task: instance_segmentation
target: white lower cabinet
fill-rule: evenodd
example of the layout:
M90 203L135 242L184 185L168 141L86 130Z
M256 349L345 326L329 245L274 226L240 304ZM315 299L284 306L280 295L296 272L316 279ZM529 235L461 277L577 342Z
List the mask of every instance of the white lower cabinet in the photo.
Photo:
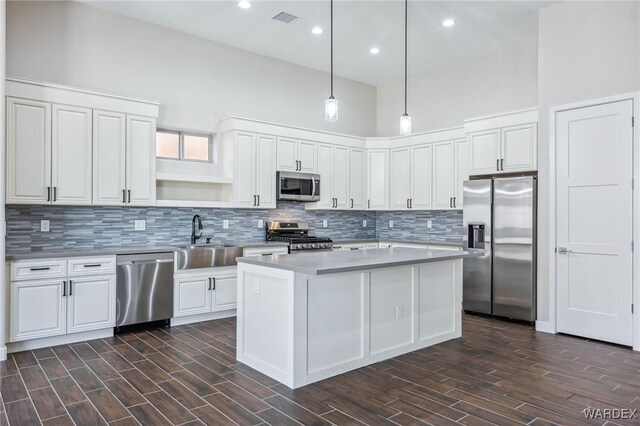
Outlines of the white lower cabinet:
M237 301L237 277L236 268L228 268L222 272L214 269L207 269L202 271L177 274L174 279L174 317L181 317L235 309Z
M116 280L115 276L88 277L77 278L68 280L67 301L67 333L87 331L112 327L115 325L115 298Z
M115 326L115 287L116 283L115 268L115 257L107 258L44 259L36 261L19 261L11 263L11 271L30 270L34 275L12 273L12 281L10 285L10 341L15 342L80 332L110 328ZM83 275L67 264L93 266L106 261L111 266L99 275ZM63 277L47 278L47 274L56 275L62 273ZM57 268L58 264L64 264L63 268Z
M64 292L65 283L61 278L53 280L40 280L16 282L11 284L10 321L10 338L12 342L66 334L66 307Z

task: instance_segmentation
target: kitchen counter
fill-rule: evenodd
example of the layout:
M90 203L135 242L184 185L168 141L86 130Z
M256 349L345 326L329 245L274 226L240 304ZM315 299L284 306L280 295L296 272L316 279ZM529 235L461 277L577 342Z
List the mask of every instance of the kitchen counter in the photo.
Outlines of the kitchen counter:
M481 256L482 252L465 252L438 250L430 250L397 247L388 248L348 251L337 251L304 253L304 255L279 255L255 257L245 257L237 259L238 263L244 263L297 272L313 275L321 275L402 266L420 263L425 263L460 259Z
M237 347L237 360L292 388L296 388L343 373L461 336L462 294L462 264L465 259L482 253L435 249L394 247L386 248L238 258Z
M367 243L400 243L421 245L444 246L456 247L460 248L464 245L459 240L450 242L444 241L433 241L411 240L389 239L377 239L343 239L333 240L334 245L348 244Z

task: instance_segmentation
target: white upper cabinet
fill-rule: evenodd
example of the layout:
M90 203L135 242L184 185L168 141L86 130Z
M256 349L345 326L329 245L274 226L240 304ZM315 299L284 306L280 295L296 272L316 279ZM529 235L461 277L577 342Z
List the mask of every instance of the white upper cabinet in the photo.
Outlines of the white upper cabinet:
M455 178L454 167L455 147L454 142L438 142L433 145L433 208L437 210L447 210L453 208L454 186Z
M368 149L367 154L367 209L376 210L387 210L389 207L389 149Z
M513 126L501 129L501 171L506 172L528 171L536 169L537 165L537 124L525 124L527 125Z
M283 137L278 137L277 146L277 171L287 171L311 173L315 173L317 169L317 152L318 148L317 143L314 142Z
M349 154L349 188L350 198L348 207L352 209L362 210L367 208L365 198L366 200L366 180L367 176L366 167L366 150L351 148Z
M409 202L409 208L413 209L428 210L432 208L432 145L424 145L422 146L416 146L411 148L411 190Z
M349 199L349 177L350 173L349 166L349 148L338 146L333 147L334 154L333 157L333 187L334 185L333 193L335 200L336 198L335 208L344 209L348 208L350 204Z
M537 128L538 114L537 109L530 109L521 111L465 121L465 125L469 146L470 175L479 175L535 171L537 167Z
M240 131L235 131L234 138L234 206L240 208L258 208L271 209L276 207L276 137Z
M79 89L11 79L7 79L7 167L6 190L8 204L116 205L155 205L156 198L155 155L155 120L158 110L157 104L110 95L105 96Z
M125 114L104 111L94 110L93 115L93 204L98 205L123 205L126 201L126 118Z
M469 179L469 142L465 139L455 141L455 181L453 207L460 210L463 206L463 183Z
M409 209L409 202L411 190L411 162L410 160L411 148L406 147L404 148L392 149L390 152L390 209L397 210Z
M135 116L127 116L126 152L127 152L126 166L127 174L126 181L127 185L127 205L154 205L156 201L155 144L156 123L155 119L151 118Z
M51 104L44 102L11 98L7 98L6 112L7 116L6 129L7 134L6 163L7 174L6 179L6 204L45 204L51 202Z
M365 180L364 150L352 149L345 147L326 144L318 144L318 173L320 177L320 200L309 207L321 209L357 209L364 208L364 190ZM363 182L355 182L352 194L351 183L351 177L355 179L361 178ZM359 174L363 174L354 176L353 166Z
M52 200L54 204L88 205L92 204L92 109L59 105L53 104L52 110Z
M333 184L334 180L333 167L333 148L331 145L323 144L318 144L318 173L320 176L320 200L317 204L317 207L322 208L334 208L335 204L335 200L333 196Z
M473 133L469 135L470 153L471 164L470 165L470 171L472 175L493 174L500 171L499 165L500 161L500 132L497 130L490 130Z

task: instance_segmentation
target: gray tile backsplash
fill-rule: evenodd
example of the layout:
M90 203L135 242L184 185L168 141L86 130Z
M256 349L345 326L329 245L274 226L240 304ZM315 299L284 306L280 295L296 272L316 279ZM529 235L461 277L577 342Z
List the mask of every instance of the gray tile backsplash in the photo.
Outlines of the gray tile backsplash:
M305 211L303 203L289 202L279 202L276 210L207 209L201 208L74 207L64 206L6 206L6 252L12 254L49 250L156 245L188 245L191 232L191 219L194 214L199 214L204 222L203 239L210 236L214 242L234 242L263 241L265 237L264 228L257 228L258 220L296 220L309 222L316 235L330 237L334 239L377 238L427 240L459 242L462 236L462 212L391 212ZM146 220L146 231L134 231L134 220ZM50 232L40 232L40 222L44 219L50 221ZM388 219L394 219L394 229L388 229ZM433 219L433 229L427 229L427 219ZM223 229L223 220L229 220L229 229ZM328 227L323 229L323 220L328 220ZM362 227L362 220L367 220L367 228Z

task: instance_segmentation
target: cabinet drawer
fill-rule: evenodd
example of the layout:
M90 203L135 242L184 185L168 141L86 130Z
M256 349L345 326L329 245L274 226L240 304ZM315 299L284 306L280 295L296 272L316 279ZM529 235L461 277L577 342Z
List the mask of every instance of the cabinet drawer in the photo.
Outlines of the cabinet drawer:
M15 281L40 278L51 278L64 277L66 274L66 259L39 259L37 260L28 260L12 262L10 267L11 271L11 281Z
M102 274L116 274L116 258L112 256L110 257L85 257L73 258L68 260L68 277L78 276L82 276Z
M280 246L270 247L264 246L266 247L245 248L243 254L245 257L254 256L268 255L277 254L288 254L288 246Z

